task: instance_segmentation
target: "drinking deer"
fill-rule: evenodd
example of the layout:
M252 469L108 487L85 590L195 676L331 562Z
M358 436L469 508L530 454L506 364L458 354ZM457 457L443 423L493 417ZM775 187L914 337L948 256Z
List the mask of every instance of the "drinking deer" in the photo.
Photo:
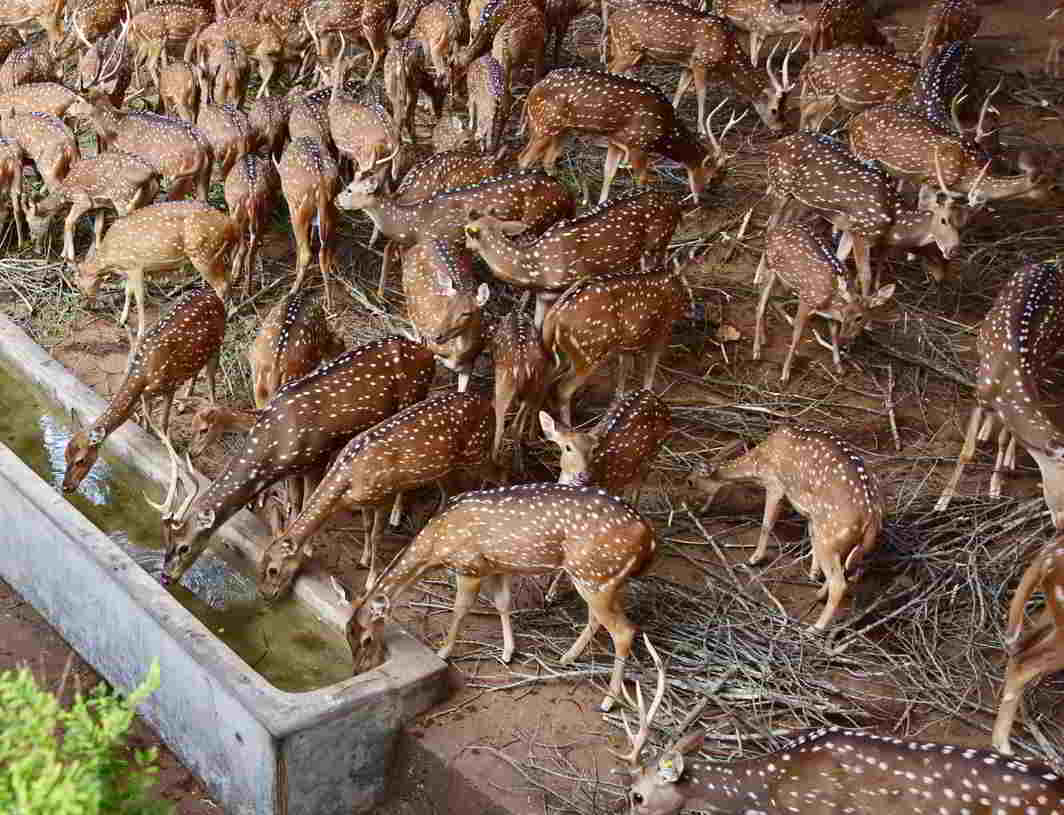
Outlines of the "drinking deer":
M230 459L222 473L203 491L195 473L175 467L167 497L163 504L163 538L165 546L162 583L176 582L204 551L213 532L262 491L283 478L298 475L326 464L330 456L357 434L426 397L435 369L432 352L404 338L389 337L362 345L318 366L313 372L284 384L260 413L245 440L244 447ZM174 507L180 481L188 494Z
M402 262L403 289L406 300L407 315L422 340L447 369L457 372L459 393L466 391L475 361L484 347L486 328L481 310L489 298L491 290L483 282L478 288L473 274L472 257L460 244L439 238L429 238L406 251Z
M74 134L57 116L46 113L31 113L23 115L14 115L0 111L0 136L15 141L25 157L33 162L42 180L50 192L58 191L61 183L66 177L72 165L80 159L80 152Z
M823 0L817 10L810 29L810 55L815 56L824 51L846 45L886 47L888 43L873 21L871 11L867 6L865 0Z
M496 150L500 144L513 101L509 79L498 60L492 54L485 54L470 64L467 75L468 103L470 126L475 132L477 141L482 150L489 152Z
M608 68L611 73L625 73L647 56L659 61L683 65L685 69L672 104L677 107L691 77L694 83L698 102L697 122L701 131L705 120L705 103L708 78L713 78L727 83L741 96L750 100L766 127L777 132L782 130L786 96L793 87L789 79L789 59L794 50L787 51L781 81L772 72L772 55L766 63L767 77L751 72L734 26L725 18L707 14L676 2L640 2L622 7L610 15L609 33L612 58Z
M671 267L667 265L644 272L604 274L577 282L560 297L546 314L542 326L543 345L558 360L551 376L562 421L572 427L571 397L586 383L599 365L615 354L639 354L647 358L643 381L644 390L652 387L657 366L671 336L673 323L685 314L690 302L690 294L677 261ZM618 376L617 396L623 395L626 371L623 364Z
M647 184L648 152L656 152L685 166L692 194L697 202L723 156L711 153L686 129L661 91L652 84L612 74L575 68L553 70L532 88L526 100L525 116L529 131L529 141L517 162L523 169L539 162L552 174L561 151L563 138L571 129L604 135L608 142L600 204L604 202L622 158L627 158L638 184Z
M875 547L883 522L884 508L878 482L854 448L841 438L825 430L802 426L784 425L773 432L753 450L706 473L695 473L689 480L689 485L705 492L707 508L723 484L734 482L756 482L766 489L764 514L758 545L748 562L755 566L765 558L772 529L779 515L782 500L785 496L793 507L808 519L812 553L809 577L814 581L822 571L826 581L818 595L819 599L827 598L824 608L813 628L824 630L834 618L847 589L847 574L854 574L865 555Z
M975 0L937 0L929 7L918 54L921 65L926 65L937 48L948 42L971 40L978 32L982 18L978 10Z
M530 436L534 428L533 419L546 397L547 381L550 364L540 333L524 310L515 307L508 315L501 319L490 340L494 369L494 393L495 427L492 452L493 462L500 463L500 452L505 430L505 419L510 406L516 402L517 409L513 422L517 456L520 455L522 435L527 431Z
M232 262L232 278L234 282L243 276L245 286L248 290L258 254L259 244L267 223L280 183L275 166L270 159L256 153L246 153L237 160L225 178L224 195L229 213L241 237Z
M794 321L791 342L781 374L781 383L787 383L798 344L812 315L817 314L827 319L831 336L833 360L836 370L842 372L838 343L854 340L863 329L868 313L886 303L894 293L894 284L882 287L872 295L866 296L855 291L849 271L808 225L789 224L776 227L767 233L765 250L759 274L764 270L756 320L753 359L760 359L764 335L764 312L777 281L798 295L798 307Z
M854 114L875 106L898 100L909 93L919 71L918 65L877 48L862 46L845 46L821 52L803 65L799 74L801 118L799 128L803 130L819 131L832 111L837 107Z
M939 511L946 509L955 493L965 466L974 456L976 441L989 439L995 425L999 425L997 458L990 486L990 497L1000 497L1002 468L1011 467L1017 442L1028 451L1040 468L1044 498L1057 530L1064 528L1064 435L1045 408L1040 386L1046 367L1064 341L1064 324L1056 318L1057 310L1064 306L1064 282L1058 262L1048 261L1026 266L1016 271L1003 287L980 327L977 348L980 361L976 389L976 404L971 413L963 446L951 479L934 508Z
M0 202L5 194L10 204L11 216L14 222L17 242L21 244L23 240L23 233L20 215L22 211L22 170L23 154L21 149L15 140L0 137ZM0 210L4 214L0 221L0 230L4 226L7 216L6 209Z
M103 234L104 218L103 208L111 208L124 217L134 210L153 201L159 190L158 177L152 167L139 157L116 149L76 161L64 179L51 194L38 201L27 199L25 203L25 213L31 236L38 240L49 231L54 217L63 206L70 205L64 227L63 257L72 263L75 259L74 229L80 217L91 210L97 210L94 226L93 250L98 248Z
M144 289L144 274L179 269L189 262L223 301L230 285L227 270L228 254L239 238L233 223L226 215L200 201L176 201L156 204L138 209L115 221L94 251L77 268L76 285L87 298L95 297L104 272L126 275L124 307L120 321L124 326L128 318L131 294L136 301L138 316L138 341L145 332Z
M993 734L993 747L1002 753L1011 754L1009 738L1015 716L1021 701L1024 688L1041 677L1064 669L1064 540L1059 533L1035 557L1025 572L1014 594L1010 605L1006 638L1009 660ZM1038 588L1043 592L1045 607L1026 632L1022 630L1025 604Z
M677 195L650 189L637 189L598 206L575 218L556 223L535 239L516 244L508 236L525 233L525 224L471 211L465 229L466 246L480 254L495 277L514 286L532 289L536 294L535 325L539 327L550 304L576 281L611 272L634 268L649 257L651 266L664 261L665 251L680 220L681 208Z
M357 668L371 655L379 637L379 626L389 620L395 600L428 570L445 566L456 573L457 591L450 631L438 654L443 659L452 653L461 623L473 604L482 582L487 582L493 591L503 630L503 662L510 662L515 647L510 618L510 587L513 574L534 574L565 570L588 606L588 624L560 662L568 665L584 651L600 625L605 626L614 641L615 659L608 692L600 707L609 711L620 694L623 671L636 630L621 607L623 581L640 573L652 558L657 545L652 528L627 504L598 488L540 483L465 493L449 503L419 534L357 602L346 632Z
M808 36L811 24L808 18L802 13L788 14L782 8L778 0L718 0L714 9L715 13L726 18L738 28L749 32L749 44L750 64L755 67L759 64L760 49L765 39L770 36L782 36L792 34Z
M914 741L862 730L851 730L832 726L801 732L771 754L729 763L706 762L695 754L708 734L697 730L670 743L654 761L640 762L640 753L649 736L650 726L664 696L667 678L659 656L644 634L644 639L658 669L657 689L648 710L640 690L634 703L625 687L624 695L638 710L638 729L635 734L624 724L632 747L628 754L614 754L627 764L631 782L627 793L632 815L675 815L685 808L727 813L788 812L797 815L823 815L830 812L876 812L892 806L899 812L933 811L942 815L974 815L980 811L1006 815L1061 815L1064 780L1048 766L1015 760L995 752L956 745Z
M162 402L160 436L168 438L170 411L174 395L182 383L195 377L206 366L208 390L211 402L215 401L215 373L225 328L225 305L212 289L204 287L190 291L178 300L143 336L132 350L125 378L103 414L87 427L79 427L68 443L65 452L66 468L61 489L68 493L75 491L96 462L102 442L131 416L139 399L147 422L151 423L149 399L157 396Z
M297 245L297 259L296 276L291 292L299 291L311 257L310 229L312 221L316 221L320 242L318 258L323 281L327 310L332 311L332 296L329 282L334 250L333 226L336 213L332 200L339 177L336 162L321 143L311 138L294 138L288 144L277 167L283 193L291 216L292 231Z
M371 587L377 579L376 552L384 529L387 505L400 494L444 478L457 470L481 466L489 458L491 399L487 393L475 390L463 393L449 392L429 398L401 411L352 439L336 458L302 513L267 547L258 571L259 592L268 600L275 600L286 592L304 563L314 554L310 540L335 511L362 509L365 544L360 564L369 568L366 585Z

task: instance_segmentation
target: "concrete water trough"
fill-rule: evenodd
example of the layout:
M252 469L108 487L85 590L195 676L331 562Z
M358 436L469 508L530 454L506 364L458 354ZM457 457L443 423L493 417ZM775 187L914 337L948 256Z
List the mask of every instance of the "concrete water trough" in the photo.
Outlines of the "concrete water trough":
M229 815L327 815L367 811L383 799L401 724L439 701L447 692L446 667L428 648L396 627L387 633L388 659L380 668L311 690L290 693L272 685L161 586L123 547L99 530L60 493L0 443L0 575L53 625L77 652L113 685L126 691L140 682L154 659L161 665L161 685L140 711L183 762L200 777ZM5 317L0 314L0 370L19 380L27 398L39 399L59 417L75 411L83 421L92 421L107 404ZM104 456L142 480L142 485L160 495L167 481L170 466L164 447L131 421L110 436L103 449ZM237 570L252 574L267 532L256 518L245 510L218 531L213 549ZM350 611L320 575L301 576L294 588L295 601L339 638Z

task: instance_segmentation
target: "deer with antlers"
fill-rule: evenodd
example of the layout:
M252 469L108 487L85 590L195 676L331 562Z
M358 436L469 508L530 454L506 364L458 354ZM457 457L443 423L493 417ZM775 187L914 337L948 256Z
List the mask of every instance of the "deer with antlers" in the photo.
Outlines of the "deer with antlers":
M806 62L799 73L801 119L799 129L818 131L834 109L855 113L900 99L910 92L919 71L918 65L877 48L862 46L845 46L822 52Z
M1058 262L1048 261L1024 267L1015 272L1002 289L980 327L977 348L980 361L976 389L976 404L970 416L963 446L951 479L936 505L938 512L946 509L955 493L965 466L974 457L976 441L989 439L996 425L1001 427L997 437L997 455L989 493L992 498L1000 497L1003 470L1013 466L1017 442L1029 452L1041 471L1044 497L1056 529L1064 528L1064 435L1045 408L1040 385L1046 368L1064 341L1064 325L1056 317L1057 310L1064 306L1064 282Z
M709 762L695 755L708 734L700 730L680 737L665 747L654 761L641 761L640 754L649 737L651 725L666 691L666 673L660 657L645 634L643 639L658 671L656 690L648 709L639 686L634 701L625 687L624 697L639 713L636 733L623 721L632 749L626 754L613 753L626 764L631 779L627 794L631 815L675 815L685 808L725 813L788 812L797 815L824 815L835 812L873 812L896 806L899 812L935 811L941 815L973 815L994 800L995 815L1059 815L1064 780L1048 766L1015 760L995 752L956 745L913 741L868 731L829 727L799 733L779 749L761 757L728 763Z
M87 427L79 427L68 443L65 452L66 467L62 485L63 492L74 492L96 463L102 442L131 416L139 400L147 420L151 425L150 398L161 398L162 410L159 431L161 437L168 438L170 410L176 390L186 381L193 381L205 365L210 401L215 401L215 374L224 333L226 313L224 303L212 289L206 287L190 291L174 304L143 336L132 350L125 378L103 414Z
M453 500L432 520L357 602L346 631L357 669L376 653L380 626L389 620L396 599L428 570L443 567L455 571L458 585L450 631L438 654L443 659L452 653L463 618L470 610L483 581L491 587L503 627L503 662L510 662L515 646L510 617L511 582L513 574L534 574L565 570L588 606L588 624L560 661L567 665L581 655L600 626L604 626L613 638L615 655L608 693L600 707L608 711L620 695L623 671L636 630L621 607L624 580L639 573L650 563L657 545L652 529L629 505L598 488L539 483L466 493Z
M314 371L282 386L258 416L241 450L232 457L221 474L205 489L194 472L174 460L171 480L165 501L158 507L163 516L164 557L162 583L177 582L204 551L213 532L261 492L282 479L325 466L330 456L356 435L426 397L435 369L432 352L404 338L389 337L360 346L318 366ZM178 505L176 501L179 486L187 493Z
M611 73L625 73L646 57L684 66L672 105L677 106L689 83L693 80L698 102L697 121L701 130L705 121L705 104L708 79L717 79L731 85L740 96L749 99L766 127L777 132L782 130L787 93L794 87L789 78L789 60L794 49L788 50L780 80L772 72L773 51L766 63L767 74L763 76L750 71L734 26L725 18L707 14L679 3L665 2L641 2L620 8L610 16L609 35L612 58L608 68Z
M1013 596L1009 610L1006 637L1009 659L999 707L993 731L993 747L1004 754L1011 754L1009 739L1013 723L1026 686L1044 676L1064 669L1064 540L1059 533L1035 557L1025 572ZM1026 632L1023 631L1024 609L1032 594L1040 589L1043 595L1045 606Z
M526 233L525 223L471 211L465 229L465 245L482 257L495 277L514 286L531 289L536 293L535 325L541 326L548 307L575 282L607 273L632 268L650 258L650 266L664 261L665 250L680 220L681 208L677 196L656 190L638 189L598 206L575 218L556 223L536 238L515 243L510 236Z
M809 427L784 425L769 435L761 444L739 458L690 477L688 485L705 493L707 509L721 487L731 482L753 482L765 487L766 497L762 527L757 547L748 561L752 566L764 561L772 529L778 517L783 498L808 519L812 552L810 581L823 573L826 580L817 597L827 601L813 629L823 630L831 623L847 590L847 574L853 575L862 560L875 546L883 524L884 506L877 480L853 447L829 431Z

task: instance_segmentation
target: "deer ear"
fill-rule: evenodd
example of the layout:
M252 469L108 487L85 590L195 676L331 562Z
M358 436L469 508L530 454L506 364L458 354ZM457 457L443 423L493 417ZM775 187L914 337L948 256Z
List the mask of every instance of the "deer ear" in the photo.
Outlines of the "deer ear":
M476 297L476 303L478 307L483 307L489 300L491 292L490 287L485 283L481 283L477 290Z
M548 413L544 411L540 411L538 415L541 427L546 437L552 440L556 440L557 432L555 423L552 416Z

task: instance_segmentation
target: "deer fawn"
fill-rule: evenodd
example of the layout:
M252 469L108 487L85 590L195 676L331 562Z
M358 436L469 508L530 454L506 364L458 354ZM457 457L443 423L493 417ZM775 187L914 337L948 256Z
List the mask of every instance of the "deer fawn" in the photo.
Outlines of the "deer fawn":
M225 179L224 192L227 208L240 236L238 247L233 257L231 278L234 283L243 275L245 290L250 290L250 284L258 253L258 247L280 184L275 165L266 157L253 153L246 153L235 162Z
M113 208L119 216L125 216L136 209L153 201L159 190L158 176L149 164L137 156L117 150L111 150L76 162L64 179L50 195L38 201L26 199L26 216L31 235L38 240L49 231L53 218L64 205L70 205L64 228L63 258L71 262L75 261L74 228L79 218L88 211L97 210L94 226L93 252L98 248L103 235L104 213L100 210L106 207Z
M798 307L794 322L791 342L781 375L781 383L788 382L795 353L810 316L817 314L828 320L832 343L833 362L837 371L842 371L839 349L839 341L847 342L857 337L863 329L868 312L883 305L894 294L894 283L883 287L873 295L865 296L854 291L848 269L806 224L790 224L774 228L768 233L759 276L763 270L761 295L758 302L753 352L753 359L760 359L764 335L764 312L777 280L798 295Z
M362 509L365 542L360 564L369 568L366 585L371 587L377 579L376 553L385 523L387 503L402 493L441 479L456 470L480 466L489 458L491 398L484 392L439 394L409 407L353 438L338 455L302 513L268 546L259 569L259 591L267 600L275 600L287 591L299 570L314 553L309 540L338 509Z
M886 47L888 43L873 21L871 12L864 0L823 0L817 10L810 28L810 55L815 56L824 51L847 45Z
M610 16L609 33L612 58L609 67L610 73L625 73L647 56L657 60L681 65L685 68L672 104L677 106L691 78L694 83L698 104L697 121L701 130L705 121L705 102L708 78L714 78L726 82L742 96L750 100L766 127L777 132L782 129L786 96L793 86L789 80L789 51L785 60L781 82L772 72L772 55L766 63L767 76L762 78L750 71L734 26L725 18L707 14L676 2L641 2L624 6Z
M211 402L215 400L215 373L225 328L225 307L221 299L209 287L190 291L174 304L143 336L132 350L125 378L104 413L86 428L79 427L68 443L65 452L66 466L62 488L67 493L75 491L96 462L100 448L105 439L129 418L140 399L146 419L151 424L149 397L160 397L162 402L160 437L168 437L170 411L174 395L182 383L195 377L206 364L208 389Z
M1002 288L993 306L981 324L977 345L980 362L976 390L976 404L970 416L964 443L951 479L936 505L938 512L946 509L955 493L965 466L974 455L977 436L981 441L989 438L996 424L1000 424L996 464L990 485L990 497L1000 497L1002 468L1012 466L1017 441L1029 452L1041 471L1044 496L1056 529L1064 529L1064 436L1045 409L1040 385L1046 367L1064 341L1064 325L1056 317L1057 310L1064 304L1064 283L1058 263L1050 261L1024 267L1017 271Z
M473 274L472 257L460 244L438 238L429 238L406 251L403 258L402 271L408 317L424 343L447 368L457 373L459 393L466 390L476 360L485 345L485 323L481 310L491 295L487 284L477 285Z
M534 574L565 570L588 606L588 624L560 662L569 664L584 651L600 625L605 626L614 641L615 659L608 693L600 708L607 711L620 696L623 671L636 630L623 612L621 591L626 578L639 574L652 558L657 544L651 527L629 505L597 488L552 484L527 484L467 493L455 499L427 525L357 603L346 633L357 666L364 663L379 635L377 628L391 617L392 605L402 593L428 570L443 567L455 570L458 587L450 631L438 654L445 659L453 649L461 623L471 607L483 580L491 586L503 629L503 662L510 662L515 647L510 618L510 588L513 574Z
M166 500L160 510L163 516L163 539L166 546L162 577L163 584L177 581L205 550L212 533L257 495L278 481L320 467L355 435L426 397L434 372L434 360L429 350L400 337L387 337L344 353L309 373L282 386L264 410L260 411L242 449L230 459L222 473L204 490L194 472L175 465ZM175 509L179 481L188 493Z
M750 65L757 67L761 48L766 37L793 34L808 36L811 24L804 14L787 14L782 8L778 0L718 0L714 10L718 14L726 18L737 27L749 32L749 43Z
M7 115L0 119L0 135L17 143L25 157L33 162L42 180L49 191L56 192L69 172L72 165L80 159L80 152L73 132L55 115L44 113L31 113L24 115Z
M909 93L919 71L918 65L876 48L861 46L845 46L820 53L804 64L799 74L801 119L799 129L819 131L832 111L837 108L854 113L899 99Z
M671 429L671 414L667 405L649 390L637 390L615 403L590 432L578 432L556 421L545 411L538 414L545 436L560 448L560 471L558 483L600 486L608 492L618 494L628 486L628 500L634 505L638 505L638 497L653 462Z
M654 761L640 762L640 753L649 736L650 726L664 696L667 678L660 658L644 634L644 639L658 670L657 688L648 711L639 688L635 702L624 687L624 696L639 712L638 730L634 735L625 723L632 750L616 756L627 764L631 780L627 795L633 815L675 815L685 808L727 813L786 812L798 815L824 815L835 812L873 812L896 806L898 812L934 812L944 815L968 815L992 811L998 815L1060 815L1064 780L1048 766L1012 760L994 752L955 745L912 741L862 730L829 727L802 732L778 750L762 757L729 763L706 762L694 755L708 734L701 730L681 737L667 746Z
M476 212L469 212L470 221L465 227L466 246L480 254L495 277L507 283L536 291L535 325L539 327L550 304L576 281L637 266L649 256L653 266L663 262L666 248L680 220L681 208L676 195L655 190L637 189L599 206L575 218L557 223L537 238L516 245L509 236L524 233L527 227L521 221L505 221L492 215L482 217Z
M690 302L690 294L679 265L676 261L671 268L667 265L645 272L607 274L577 282L562 295L546 314L542 327L543 344L557 361L552 377L562 421L572 427L571 397L586 383L598 366L614 354L639 354L647 357L643 383L644 390L652 387L657 366L671 336L673 323L685 314ZM623 393L626 370L623 362L618 377L618 397Z
M494 384L495 427L492 450L494 462L499 463L501 447L505 430L505 419L510 406L516 402L517 410L513 421L516 446L515 455L520 456L521 440L526 430L530 435L535 426L533 420L546 396L549 361L538 330L523 309L515 307L497 326L490 340L495 375Z
M971 40L978 32L982 19L975 0L937 0L929 8L918 55L921 65L926 65L938 47L950 42Z
M1013 596L1009 611L1006 643L1009 653L1009 660L999 708L993 731L993 744L995 749L1006 754L1011 754L1009 738L1013 722L1025 687L1041 677L1064 669L1064 543L1059 533L1035 558L1025 572ZM1043 592L1045 607L1027 631L1022 631L1025 604L1038 588Z
M145 328L144 297L144 273L179 269L190 262L223 301L230 285L227 270L228 255L239 238L234 224L226 215L199 201L179 201L156 204L136 210L114 222L92 254L77 267L76 284L87 298L94 298L104 272L118 273L127 276L125 301L120 322L125 325L128 318L131 294L136 301L138 316L138 340L143 336Z
M23 240L23 230L20 216L22 212L22 169L23 153L17 142L13 140L0 137L0 202L5 194L10 205L11 217L14 222L17 242L21 244ZM0 211L0 235L2 233L7 217L6 208Z
M828 601L813 628L823 631L832 621L847 590L847 574L853 574L866 554L874 548L882 526L884 507L877 480L851 445L826 430L798 426L781 426L751 451L704 474L693 474L688 484L707 493L707 508L724 483L750 481L761 484L767 492L759 543L748 563L755 566L765 558L772 529L776 522L784 496L809 522L812 556L809 580L815 580L822 571L826 580L817 597Z

